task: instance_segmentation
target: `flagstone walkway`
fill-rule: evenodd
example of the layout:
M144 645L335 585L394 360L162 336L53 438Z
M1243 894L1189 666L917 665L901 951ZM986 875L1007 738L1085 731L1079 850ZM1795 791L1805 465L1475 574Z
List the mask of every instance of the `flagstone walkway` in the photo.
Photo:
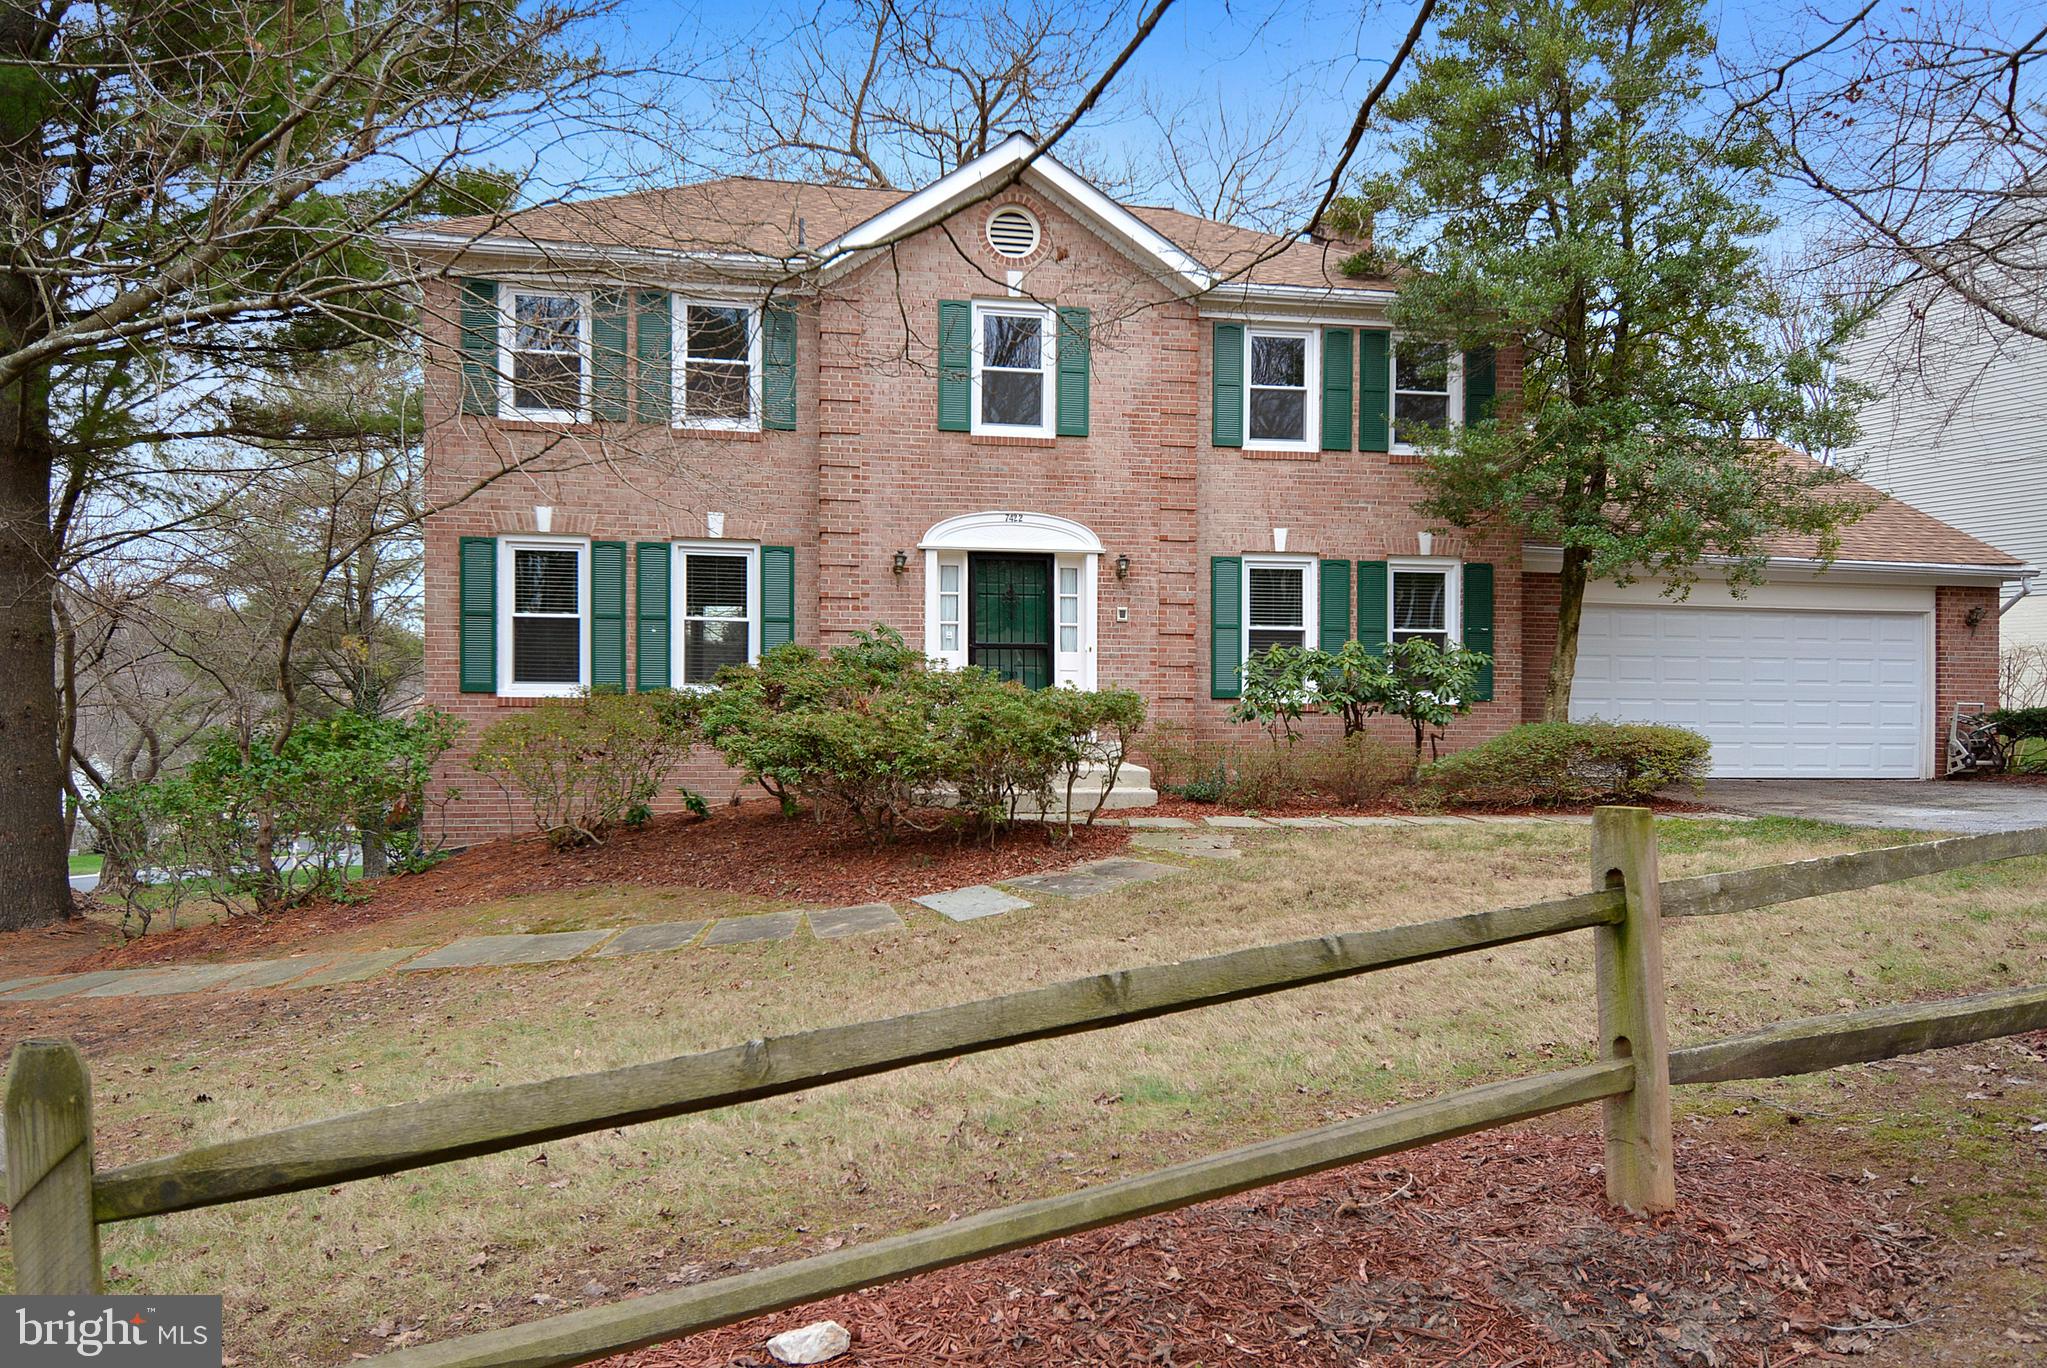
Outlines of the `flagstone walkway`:
M228 964L183 964L0 980L0 1003L164 996L216 991L320 987L358 982L388 974L544 965L790 940L806 929L818 941L900 930L907 924L887 902L571 932L472 936L443 945L348 951L312 951L286 958ZM1260 817L1219 815L1202 818L1138 817L1102 821L1130 826L1136 849L1199 859L1240 859L1235 833L1257 830L1586 822L1586 817ZM1085 861L1068 869L918 896L911 903L958 923L1029 909L1029 897L1082 898L1181 873L1187 866L1124 856Z

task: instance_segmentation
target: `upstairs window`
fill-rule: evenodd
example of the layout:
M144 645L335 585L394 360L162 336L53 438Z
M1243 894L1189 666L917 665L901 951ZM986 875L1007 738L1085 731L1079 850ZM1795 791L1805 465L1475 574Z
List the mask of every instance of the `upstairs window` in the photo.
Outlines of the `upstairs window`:
M1390 638L1396 643L1420 638L1432 641L1439 647L1447 647L1451 641L1451 575L1448 568L1406 568L1395 566L1391 571L1391 603Z
M758 426L759 331L756 310L740 305L680 302L680 345L677 349L678 385L680 421L688 425L721 428L748 429Z
M1050 372L1054 353L1050 312L1036 308L976 304L974 311L975 320L972 380L974 389L973 431L1052 437Z
M1391 441L1395 449L1408 450L1432 440L1458 420L1458 399L1454 384L1458 367L1449 344L1397 341L1394 348Z
M508 603L505 679L510 685L500 692L534 694L574 692L586 683L585 560L588 548L579 542L507 546L505 562L510 591L501 600Z
M1310 562L1245 559L1244 632L1246 658L1261 654L1277 645L1305 649L1313 638L1312 606L1308 590Z
M753 551L704 550L676 548L676 574L680 580L677 597L683 609L678 648L682 654L678 676L684 685L714 685L720 671L730 665L744 665L755 657L758 627Z
M581 299L574 295L514 291L512 295L507 352L500 362L505 388L505 402L512 416L572 422L586 409L588 370L586 313Z
M1315 406L1311 378L1315 373L1314 338L1310 332L1249 329L1246 334L1246 445L1300 450L1309 447Z

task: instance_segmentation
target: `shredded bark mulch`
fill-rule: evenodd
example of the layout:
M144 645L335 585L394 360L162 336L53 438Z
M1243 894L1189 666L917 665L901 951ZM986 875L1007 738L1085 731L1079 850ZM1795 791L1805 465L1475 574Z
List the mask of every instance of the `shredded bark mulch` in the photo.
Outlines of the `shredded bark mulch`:
M1019 1368L1101 1364L1216 1365L1454 1364L1559 1368L1563 1365L1784 1365L1869 1351L1884 1332L1915 1321L1935 1270L1926 1235L1890 1218L1867 1185L1762 1155L1694 1145L1681 1150L1679 1210L1644 1221L1606 1207L1600 1137L1510 1132L1473 1137L826 1301L605 1361L613 1368L769 1368L769 1335L830 1317L855 1336L842 1368L994 1363Z
M831 906L893 900L1059 868L1118 852L1127 846L1130 833L1121 827L1073 828L1025 822L990 839L953 827L930 832L907 831L885 844L847 818L783 817L772 804L752 803L715 810L707 820L681 814L656 817L641 829L616 832L595 848L556 852L539 836L492 840L456 853L428 872L358 884L354 902L317 904L268 921L252 917L158 933L72 961L71 968L104 968L247 952L313 940L417 913L474 905L529 894L604 884L702 888Z

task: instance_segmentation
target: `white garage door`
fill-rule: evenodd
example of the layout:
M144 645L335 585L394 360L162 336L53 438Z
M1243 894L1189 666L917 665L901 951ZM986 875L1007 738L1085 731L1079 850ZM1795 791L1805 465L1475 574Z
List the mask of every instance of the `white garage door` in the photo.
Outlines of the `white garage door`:
M1658 605L1585 607L1571 713L1574 717L1677 725L1701 732L1713 743L1713 774L1724 777L1822 777L1917 778L1923 775L1929 733L1924 711L1928 661L1925 618L1912 614L1740 609Z

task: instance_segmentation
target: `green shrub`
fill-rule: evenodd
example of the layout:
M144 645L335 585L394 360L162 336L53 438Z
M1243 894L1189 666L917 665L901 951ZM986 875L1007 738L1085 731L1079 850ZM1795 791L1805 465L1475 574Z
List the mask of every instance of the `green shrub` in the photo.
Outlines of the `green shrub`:
M698 738L702 695L686 691L660 690L633 694L603 693L583 697L541 699L535 706L495 722L483 732L472 766L529 805L536 825L559 848L600 842L608 828L644 822L667 774L686 757Z
M166 912L174 924L181 905L193 895L209 895L227 912L241 911L246 901L267 914L321 895L340 896L354 876L354 853L378 840L398 849L401 870L426 867L438 856L422 835L426 788L436 763L452 744L462 725L445 712L425 709L405 719L371 719L352 713L302 723L282 742L265 733L244 736L222 730L206 740L197 759L181 773L100 793L94 800L94 825L102 834L102 895L123 905L122 931L145 932L155 912Z
M1992 728L1997 747L1999 769L2022 770L2035 767L2043 749L2047 751L2047 707L2001 708L1985 714L1984 720Z
M1641 799L1668 785L1699 781L1710 767L1710 745L1703 736L1677 727L1586 722L1529 724L1517 727L1479 746L1450 755L1424 768L1421 776L1427 795L1437 800L1496 806L1545 805Z
M892 629L879 627L829 654L791 645L766 652L757 664L726 670L703 715L704 736L735 767L794 811L798 801L842 809L884 837L903 827L927 829L936 823L918 814L933 807L952 805L994 830L1028 809L1054 810L1091 765L1112 774L1144 718L1143 700L1129 691L1028 690L981 669L935 670Z

